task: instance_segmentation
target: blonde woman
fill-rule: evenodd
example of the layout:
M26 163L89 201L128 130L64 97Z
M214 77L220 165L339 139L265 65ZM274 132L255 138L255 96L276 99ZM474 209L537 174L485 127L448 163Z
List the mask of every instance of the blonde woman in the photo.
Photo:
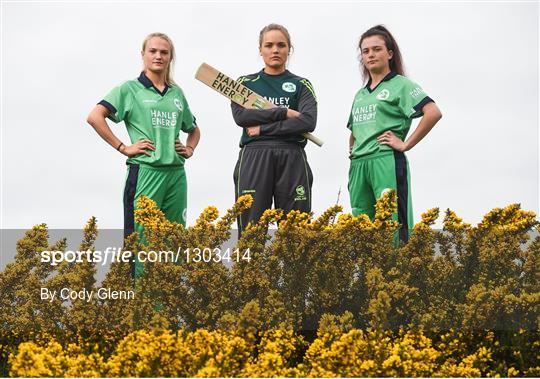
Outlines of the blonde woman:
M182 90L172 79L171 70L175 58L174 47L170 38L162 33L152 33L144 39L141 54L143 65L143 71L138 78L125 82L111 90L95 107L88 117L87 121L105 141L120 153L127 156L127 174L124 192L124 236L130 235L135 230L140 231L142 227L134 222L134 211L138 198L144 195L153 199L168 219L185 225L187 206L187 186L184 162L193 155L200 138L200 132ZM125 143L118 138L107 124L107 118L116 123L124 121L131 141ZM142 267L138 262L131 273L136 277L142 273ZM188 134L185 146L180 142L179 136L180 131Z

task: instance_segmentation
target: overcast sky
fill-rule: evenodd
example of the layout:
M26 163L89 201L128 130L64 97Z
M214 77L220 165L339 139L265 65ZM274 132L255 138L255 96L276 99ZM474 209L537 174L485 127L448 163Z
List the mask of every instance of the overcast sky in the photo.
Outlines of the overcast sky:
M136 78L141 70L140 48L145 35L157 31L169 34L175 45L178 57L173 75L183 89L202 132L201 144L186 165L188 180L188 224L192 224L206 205L216 205L222 214L234 202L233 170L236 162L241 131L233 122L228 101L193 78L197 67L205 61L233 77L258 71L264 66L258 54L258 33L263 26L274 21L288 27L295 48L288 70L312 81L319 99L319 115L315 134L327 142L320 148L310 143L305 149L314 175L313 210L317 216L335 203L341 186L340 202L349 213L347 140L350 132L345 128L353 98L361 83L356 47L361 33L378 22L386 25L398 41L409 77L421 85L437 103L444 116L428 136L408 154L411 170L415 222L430 207L451 208L467 221L477 223L488 210L515 202L538 213L538 3L338 3L203 3L117 4L3 3L2 27L1 228L28 228L43 221L53 228L81 228L89 217L97 216L99 228L123 228L122 194L126 170L125 157L106 144L85 121L90 110L110 89L126 80ZM124 124L111 124L113 130L125 143L129 142Z

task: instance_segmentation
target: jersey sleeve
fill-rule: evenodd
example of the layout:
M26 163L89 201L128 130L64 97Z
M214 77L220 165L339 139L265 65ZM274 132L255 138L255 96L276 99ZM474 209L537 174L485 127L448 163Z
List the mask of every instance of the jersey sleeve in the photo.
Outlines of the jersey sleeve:
M346 126L352 132L353 114L354 101L352 107L351 105L351 110L349 114L349 117Z
M99 104L105 107L109 110L108 118L114 122L118 123L125 120L132 107L132 94L126 82L121 85L114 88L97 104Z
M433 101L424 91L419 85L414 82L410 80L406 79L405 83L400 92L399 101L399 107L403 114L408 118L415 118L419 117L423 115L422 109L424 105L428 103Z
M197 127L196 120L194 116L191 111L185 96L182 96L183 107L182 114L182 121L181 130L186 133L190 133L191 131Z
M232 114L236 124L241 127L249 127L267 123L269 123L286 119L287 111L285 108L280 108L278 107L270 109L247 109L231 101L231 106Z
M279 121L267 124L262 124L260 130L261 135L274 136L300 134L308 132L312 132L315 130L317 118L317 100L312 85L306 78L300 81L302 84L299 96L298 107L299 117L288 118L282 121Z

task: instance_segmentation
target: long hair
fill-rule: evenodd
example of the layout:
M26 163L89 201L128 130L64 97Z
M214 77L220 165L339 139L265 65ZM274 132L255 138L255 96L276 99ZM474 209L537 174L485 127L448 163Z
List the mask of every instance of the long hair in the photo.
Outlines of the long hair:
M172 77L172 70L175 60L175 49L172 41L167 35L163 33L155 32L147 35L143 42L142 47L142 51L144 52L147 43L151 38L158 37L164 40L168 43L170 47L171 59L167 68L166 69L165 81L167 85L176 85Z
M362 68L362 77L365 83L369 80L370 74L366 67L362 61L361 54L361 45L364 39L368 37L374 36L378 36L382 37L385 42L387 50L392 51L393 55L389 62L390 70L396 72L397 74L405 76L405 72L403 64L402 58L399 47L396 41L392 35L387 28L382 25L377 25L372 27L362 34L359 41L358 46L359 51L360 49L360 60Z

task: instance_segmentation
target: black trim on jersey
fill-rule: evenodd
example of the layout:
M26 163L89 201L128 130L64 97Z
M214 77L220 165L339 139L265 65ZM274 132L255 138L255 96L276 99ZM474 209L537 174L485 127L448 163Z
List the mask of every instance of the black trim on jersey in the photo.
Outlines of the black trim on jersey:
M161 92L145 74L146 73L142 72L141 73L138 79L140 83L142 83L146 88L150 88L151 87L155 89L157 93L161 95L163 97L166 93L169 87L169 86L166 82L163 92Z
M394 71L392 71L386 75L377 85L375 88L371 89L370 90L370 86L372 82L371 75L365 87L368 91L370 93L374 92L377 88L382 82L387 81L395 77L398 74Z
M103 106L109 110L111 114L111 115L115 115L117 113L117 109L111 104L105 100L101 100L98 104Z
M287 76L285 75L297 76L293 74L292 74L287 70L283 71L282 73L276 74L269 74L264 71L264 68L260 70L256 75L260 75L272 77Z
M241 83L242 84L246 81L256 81L258 80L260 76L275 77L286 76L290 76L302 79L303 78L296 76L298 75L293 74L288 70L283 71L279 74L269 74L265 72L264 68L259 71L255 73L251 74L245 75L240 76L237 81Z
M431 102L433 102L435 101L428 96L426 96L422 101L412 108L418 112L421 112L423 107L427 104Z
M409 235L408 224L408 189L407 166L406 159L404 153L394 150L396 176L397 192L398 214L398 221L401 225L399 232L399 237L402 242L407 243Z
M198 128L198 126L196 122L196 119L194 115L192 115L193 117L193 122L191 126L192 126L191 129L185 131L185 133L189 133L188 134L192 132L195 128Z
M129 170L128 175L125 186L123 199L124 207L124 239L134 232L134 199L135 197L139 170L140 166L136 164L129 164ZM135 263L133 260L130 264L130 269L131 275L134 280L135 276Z

